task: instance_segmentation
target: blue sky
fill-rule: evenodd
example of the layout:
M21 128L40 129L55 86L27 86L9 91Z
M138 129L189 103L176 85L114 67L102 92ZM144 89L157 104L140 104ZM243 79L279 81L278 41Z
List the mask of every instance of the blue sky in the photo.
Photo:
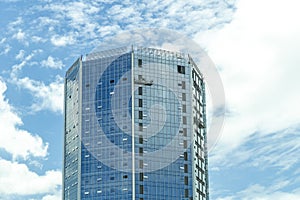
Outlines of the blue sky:
M279 0L275 2L270 0L208 1L191 0L187 1L164 0L135 2L130 0L118 1L99 0L65 1L40 0L34 1L8 0L0 0L0 144L0 199L8 200L29 199L56 200L61 199L61 183L63 124L63 78L66 70L80 55L90 52L103 40L111 37L123 31L141 28L166 28L188 36L204 48L215 64L223 81L226 98L226 118L217 145L209 151L211 199L224 200L287 200L300 200L300 136L300 96L299 85L300 43L299 2L295 0Z

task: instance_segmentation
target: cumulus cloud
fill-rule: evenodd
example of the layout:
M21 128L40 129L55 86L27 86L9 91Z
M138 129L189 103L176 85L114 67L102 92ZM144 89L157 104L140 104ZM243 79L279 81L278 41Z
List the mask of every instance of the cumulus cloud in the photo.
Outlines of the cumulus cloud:
M64 46L74 44L75 40L73 36L72 35L64 36L55 35L51 37L51 43L56 46Z
M48 56L47 60L45 60L41 61L41 65L44 67L55 69L61 69L65 66L64 65L61 60L51 57L53 56Z
M291 169L300 163L298 156L296 156L300 154L300 145L299 140L300 138L296 135L299 130L292 128L288 128L287 130L281 131L275 133L262 135L258 133L251 135L247 141L239 146L239 150L232 152L228 155L226 159L223 159L220 166L233 167L233 166L258 168L261 170L265 170L269 168L278 168L278 174ZM214 160L212 161L215 165Z
M53 194L46 195L41 199L44 200L61 200L62 198L62 193L60 190L58 191Z
M38 43L43 43L47 41L48 40L42 37L36 36L32 36L31 39L33 42Z
M12 66L12 69L10 74L12 81L16 81L17 79L18 74L22 69L22 68L30 62L34 56L35 56L39 53L43 51L39 49L36 50L33 50L30 54L25 56L25 52L24 50L20 50L18 54L16 55L15 59L22 61L18 64L16 64Z
M9 44L5 44L5 43L7 39L8 38L2 38L0 41L0 46L1 44L0 49L0 55L4 55L8 53L11 49L11 46Z
M6 196L9 197L9 195L28 195L45 194L49 194L44 197L45 200L55 199L59 196L58 191L61 185L61 178L62 176L60 171L53 171L55 170L46 171L44 175L39 175L29 169L26 165L15 162L8 161L0 158L0 195L5 198Z
M203 33L196 35L196 40L203 44L208 50L209 54L221 70L221 75L224 82L226 96L229 113L224 127L223 136L214 152L211 155L211 163L216 164L220 164L218 161L226 159L226 154L230 154L237 151L236 149L249 140L252 134L257 133L262 137L266 134L282 131L299 123L300 119L298 102L300 102L300 94L297 87L300 83L298 76L300 59L295 52L300 52L300 27L292 23L294 18L299 18L300 14L297 10L299 3L292 1L258 1L240 1L237 5L238 9L233 21L229 24L219 31L209 31L204 34Z
M11 46L7 44L5 46L1 47L0 48L0 55L5 55L11 50Z
M43 110L49 110L54 112L63 113L63 78L59 76L56 76L56 79L52 82L48 84L48 85L41 81L34 80L28 77L24 77L20 78L19 73L23 68L23 67L27 65L37 53L41 52L41 50L35 50L29 55L25 56L23 51L21 50L15 58L19 58L23 57L22 62L13 66L10 74L11 82L16 85L20 88L29 91L32 96L33 96L34 100L33 104L31 106L31 112L37 112ZM63 66L62 62L49 56L48 59L41 62L42 66L54 68L57 67L61 68Z
M25 51L23 50L19 50L19 52L16 56L15 58L18 60L20 60L24 59Z
M20 42L23 42L28 43L25 41L26 35L26 34L23 30L19 29L17 33L13 34L12 38L16 39Z
M85 43L85 47L89 44L95 45L95 41L104 37L113 36L122 30L133 30L137 28L163 28L176 29L185 34L192 35L201 30L211 29L217 27L221 27L230 21L235 9L234 5L235 1L217 1L213 0L203 1L170 1L162 0L151 2L143 0L138 3L129 0L120 2L102 1L81 1L60 3L56 2L40 7L34 8L39 12L51 11L51 20L47 17L43 16L33 21L35 27L43 25L40 29L46 31L52 44L56 46L64 46L76 43L77 39Z
M274 186L266 187L258 184L252 185L238 193L237 194L224 197L217 198L216 200L275 200L273 199L280 200L296 200L300 199L300 191L294 190L296 191L291 192L287 192L283 191L282 190L287 183L288 182L284 181L276 184Z
M33 112L35 112L43 110L49 110L55 112L62 113L63 109L63 86L64 88L63 78L59 76L57 76L55 81L47 85L40 81L33 80L28 77L20 78L17 81L17 85L24 89L28 90L32 95L34 98L34 102L31 107Z
M1 136L0 145L0 149L4 149L4 150L12 155L14 159L21 157L24 159L26 159L31 156L38 157L43 157L47 156L48 143L43 142L42 138L27 131L20 128L21 125L23 124L21 119L18 114L14 110L14 109L5 98L4 94L7 88L5 83L0 79L0 138Z

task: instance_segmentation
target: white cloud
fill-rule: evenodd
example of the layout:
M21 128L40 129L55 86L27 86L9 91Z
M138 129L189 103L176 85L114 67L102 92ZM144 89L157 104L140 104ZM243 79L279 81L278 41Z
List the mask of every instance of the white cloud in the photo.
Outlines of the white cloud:
M17 85L24 89L28 90L33 96L35 101L31 107L34 112L40 111L43 110L50 110L54 112L57 112L62 113L63 109L63 86L64 88L63 78L57 76L55 81L49 84L50 85L45 85L44 83L39 81L33 80L27 77L21 78L17 80Z
M56 59L51 56L48 56L47 60L45 60L41 61L41 65L44 67L46 67L54 69L63 69L61 68L65 66L64 65L61 60Z
M46 200L59 199L54 197L59 197L58 191L61 185L61 178L62 176L60 171L53 171L55 170L46 171L44 175L39 175L29 169L26 165L15 162L8 161L0 158L0 195L5 197L11 195L25 195L50 194L43 198Z
M1 49L0 55L5 55L11 50L11 46L7 44L3 47L1 47L2 51Z
M33 50L32 53L26 56L25 55L25 51L23 51L21 50L16 57L16 59L18 59L22 60L22 62L18 64L13 65L12 68L11 75L10 73L12 81L16 81L17 79L18 74L20 70L22 70L23 67L27 64L28 64L29 60L30 62L34 56L39 53L43 51L39 49L36 50Z
M1 45L0 50L0 55L4 55L8 53L11 49L11 46L7 44L5 45L4 45L7 39L8 38L2 38L0 42Z
M69 44L73 44L78 40L85 42L85 46L89 44L95 45L95 39L99 40L104 37L109 37L118 33L122 30L134 30L138 28L163 28L176 29L183 33L190 35L194 34L200 30L210 29L214 27L219 27L231 20L232 14L235 10L234 5L235 0L231 1L213 1L215 0L199 1L194 0L188 1L169 1L171 0L147 1L143 0L138 3L128 0L114 3L105 1L85 1L61 3L52 3L42 7L37 7L38 11L51 11L51 19L54 23L49 23L50 19L44 16L39 18L41 23L35 24L38 26L43 23L47 25L43 29L49 29L47 31L53 45L58 46L65 46ZM82 46L81 43L76 46Z
M10 74L11 82L19 87L19 88L28 90L34 98L34 102L31 107L31 112L35 112L43 110L50 110L50 111L62 113L63 109L63 77L57 76L55 80L47 85L44 82L31 79L28 77L19 78L19 73L25 65L27 65L31 60L37 53L41 52L41 50L34 50L32 53L26 56L22 55L23 57L22 62L13 66ZM55 60L51 57L48 57L48 60L43 62L44 66L53 67L60 67L63 65L61 61ZM20 55L16 57L21 57Z
M6 40L6 38L2 38L0 42L0 44L3 44Z
M13 158L22 157L24 160L31 156L38 157L43 157L47 156L48 144L43 142L42 137L41 139L38 135L34 135L18 127L22 125L22 120L14 110L14 109L8 102L5 98L4 94L7 88L5 83L0 79L0 139L1 137L0 144L0 148L11 154L12 154Z
M67 36L63 36L55 35L51 37L51 41L53 45L58 46L65 46L67 45L74 44L75 40L73 36L69 35Z
M32 36L31 39L32 41L38 43L42 43L47 41L47 39L37 36Z
M196 37L198 41L207 47L209 54L221 70L221 75L224 82L225 92L230 113L226 120L222 137L216 149L212 154L211 160L215 164L219 163L214 161L226 159L226 153L231 153L248 139L251 134L257 132L262 135L284 130L297 124L300 120L299 109L300 95L298 87L300 83L298 76L300 73L299 63L300 59L296 52L300 52L300 27L294 23L294 19L300 18L300 14L296 8L300 6L300 2L290 0L286 1L248 1L244 0L239 2L237 11L232 22L219 31L209 31L205 34L200 34Z
M20 60L24 59L25 51L23 50L19 50L19 52L16 56L15 58L18 60Z
M216 165L215 161L215 157L209 161L215 166L238 167L245 167L256 168L260 170L266 170L270 168L274 169L278 169L278 174L287 170L291 169L300 163L298 156L300 153L300 145L299 140L297 136L297 129L290 128L284 131L280 131L272 134L262 135L258 133L251 135L247 141L241 145L237 151L234 151L227 155L226 159L224 159Z
M47 195L42 198L42 200L61 200L62 198L62 193L60 190L58 191L53 194Z
M23 41L25 38L25 32L23 32L20 28L17 33L16 33L11 37L17 39L19 41Z
M286 192L280 190L288 183L285 181L281 182L269 187L262 186L257 184L249 186L249 187L244 190L241 191L234 195L232 195L225 197L217 198L217 200L275 200L273 199L280 200L299 200L300 198L300 192L295 190L296 191Z
M14 21L10 23L9 24L9 29L14 30L16 26L18 26L22 24L23 22L23 18L21 17L16 17L18 18Z

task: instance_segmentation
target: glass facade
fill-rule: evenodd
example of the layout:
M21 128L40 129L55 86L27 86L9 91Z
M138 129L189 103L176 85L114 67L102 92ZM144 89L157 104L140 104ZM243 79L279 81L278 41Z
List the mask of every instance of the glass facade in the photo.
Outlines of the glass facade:
M66 75L65 86L65 126L63 199L98 199L111 200L115 199L160 200L172 200L176 199L185 200L197 199L208 200L208 185L205 116L205 87L201 73L190 57L180 53L150 48L130 48L122 48L88 54L85 59L79 58L68 71Z

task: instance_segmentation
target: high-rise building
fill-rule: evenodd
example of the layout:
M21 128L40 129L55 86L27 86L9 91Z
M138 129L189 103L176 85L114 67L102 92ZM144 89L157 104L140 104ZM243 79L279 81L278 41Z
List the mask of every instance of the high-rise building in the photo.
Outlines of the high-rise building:
M202 74L190 56L185 54L150 48L125 47L106 51L94 52L78 59L66 73L65 82L65 122L64 145L63 190L63 199L78 200L88 200L92 199L115 200L209 200L208 183L208 166L206 146L206 129L205 88Z

